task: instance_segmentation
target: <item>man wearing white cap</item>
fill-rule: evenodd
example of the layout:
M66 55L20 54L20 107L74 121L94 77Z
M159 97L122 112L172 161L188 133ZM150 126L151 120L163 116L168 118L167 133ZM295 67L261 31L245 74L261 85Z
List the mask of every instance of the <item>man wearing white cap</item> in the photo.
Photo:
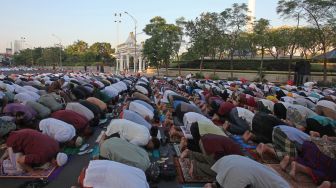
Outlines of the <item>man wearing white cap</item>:
M106 130L105 137L112 137L116 135L119 135L119 137L133 144L140 146L145 146L148 150L159 148L160 144L160 141L156 138L151 138L150 133L148 128L144 126L125 119L115 119L110 122L110 123Z
M69 145L76 145L77 147L81 145L82 143L82 138L80 137L76 137L76 132L75 128L71 125L67 123L57 119L52 118L48 118L40 121L39 125L39 129L43 132L42 133L47 135L53 138L60 143L66 143Z
M83 169L78 180L81 187L86 187L103 188L107 187L120 188L150 188L147 182L145 173L140 169L116 162L107 160L91 160L87 169ZM109 174L105 176L101 174Z

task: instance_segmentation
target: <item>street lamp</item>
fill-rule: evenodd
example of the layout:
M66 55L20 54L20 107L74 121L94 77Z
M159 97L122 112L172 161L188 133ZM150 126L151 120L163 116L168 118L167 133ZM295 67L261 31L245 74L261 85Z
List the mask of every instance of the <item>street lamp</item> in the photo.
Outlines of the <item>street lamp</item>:
M136 37L137 33L136 35L137 21L132 15L125 11L124 13L131 17L134 23L134 38L135 42L134 49L134 62L133 60L134 66L134 72L136 72L136 63L138 62L135 62L137 58L136 57L137 54L136 53L137 44Z
M58 41L59 39L59 47L60 51L59 58L59 63L61 70L62 68L62 40L60 39L61 38L54 34L51 35L56 38Z
M116 53L118 52L119 38L119 25L122 21L121 20L122 13L114 13L115 18L114 22L116 23L116 33L117 39L116 43L117 41L116 48ZM118 69L120 69L120 65L118 64L118 60L119 62L117 55L116 58L117 60L116 61L115 70L117 74L117 71L121 71Z

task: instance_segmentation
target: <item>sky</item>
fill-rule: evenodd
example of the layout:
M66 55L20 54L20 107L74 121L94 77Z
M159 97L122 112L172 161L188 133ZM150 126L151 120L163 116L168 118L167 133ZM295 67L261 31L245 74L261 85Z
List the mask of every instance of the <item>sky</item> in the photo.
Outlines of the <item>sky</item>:
M53 46L61 40L63 46L67 46L78 40L83 40L91 45L93 42L110 42L114 48L118 43L125 42L130 31L134 31L134 22L128 15L124 14L120 17L115 17L115 13L122 13L126 11L136 18L137 24L137 41L145 41L146 35L141 32L150 19L156 16L160 16L166 19L168 23L174 23L177 18L182 16L189 20L194 19L203 12L220 12L229 7L234 3L247 3L249 0L117 0L14 0L0 0L0 52L4 52L6 47L10 47L10 43L23 37L25 38L25 47L44 47ZM276 8L278 0L256 0L256 19L265 18L270 20L272 26L291 25L295 22L281 19L276 13ZM121 23L116 23L117 20L121 20Z

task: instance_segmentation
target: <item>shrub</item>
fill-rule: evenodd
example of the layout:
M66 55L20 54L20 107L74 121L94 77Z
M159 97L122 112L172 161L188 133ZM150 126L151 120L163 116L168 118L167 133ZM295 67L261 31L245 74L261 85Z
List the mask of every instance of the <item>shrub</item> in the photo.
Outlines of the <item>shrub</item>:
M220 79L218 75L214 74L213 73L210 77L211 80L219 80Z
M198 79L204 79L204 74L200 72L198 72L195 74L195 78Z
M320 87L336 87L336 83L333 79L333 81L325 81L327 82L321 81L317 81L317 86Z

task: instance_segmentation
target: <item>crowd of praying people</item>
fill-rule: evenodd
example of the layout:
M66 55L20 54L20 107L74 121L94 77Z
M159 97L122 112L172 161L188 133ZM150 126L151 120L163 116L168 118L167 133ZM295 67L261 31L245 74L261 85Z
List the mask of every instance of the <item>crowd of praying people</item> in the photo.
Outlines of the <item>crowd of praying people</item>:
M2 173L11 175L29 172L34 173L35 168L50 163L60 166L66 165L69 156L61 151L65 147L81 148L99 126L100 120L106 118L118 105L122 106L120 113L110 121L97 139L99 149L98 157L92 159L79 175L78 180L79 187L147 188L153 171L153 161L149 154L161 147L160 131L167 134L170 143L179 143L180 160L190 160L189 177L212 177L217 181L204 184L205 188L226 187L290 187L289 183L279 174L261 162L246 156L241 145L255 146L257 155L262 159L267 156L277 160L282 170L288 173L294 181L299 173L306 174L320 188L335 187L336 174L336 92L334 88L319 87L313 82L308 82L301 86L282 84L249 82L243 79L236 81L216 80L196 80L190 74L186 77L168 78L147 77L143 75L117 75L105 73L93 73L71 72L55 74L47 73L31 75L12 75L0 77L0 103L1 107L0 128L1 149L3 154L0 160ZM241 138L241 144L232 138Z

